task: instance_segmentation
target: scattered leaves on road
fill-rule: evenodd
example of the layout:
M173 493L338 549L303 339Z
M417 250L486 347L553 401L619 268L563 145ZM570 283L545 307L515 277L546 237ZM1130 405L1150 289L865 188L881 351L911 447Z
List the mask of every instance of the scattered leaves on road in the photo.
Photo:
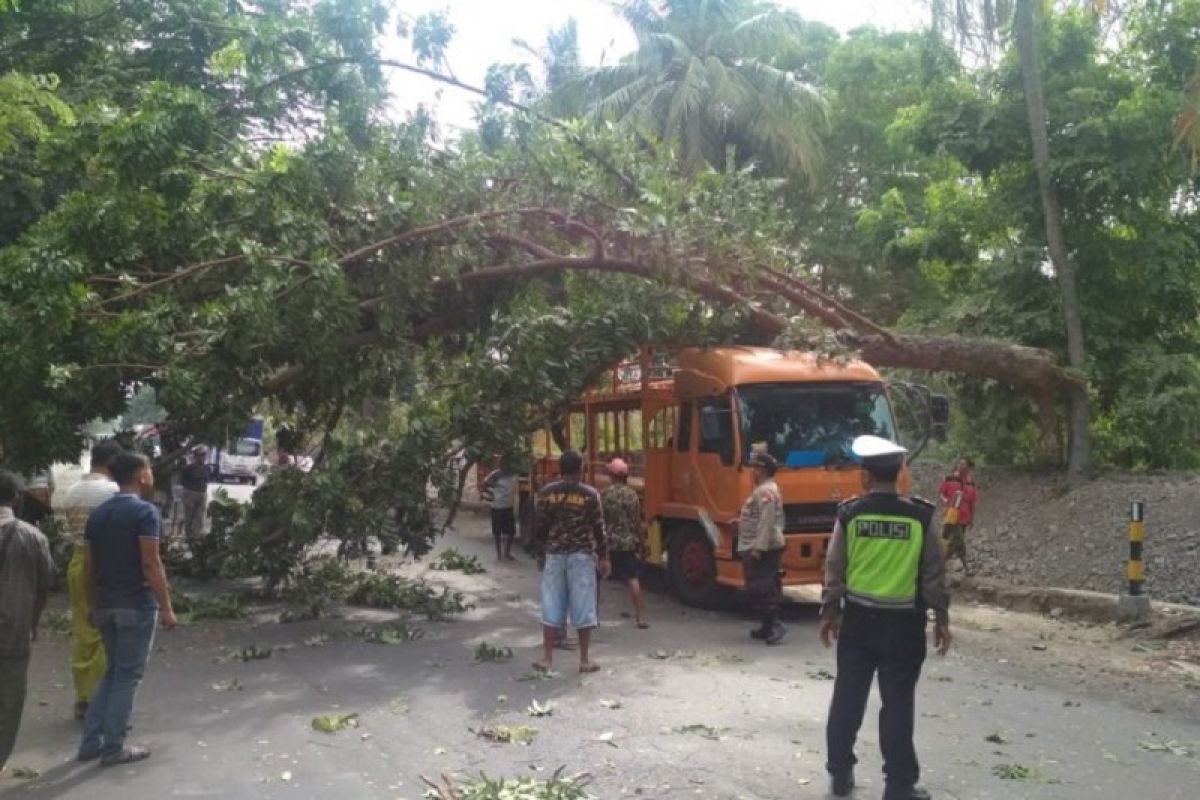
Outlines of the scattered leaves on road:
M439 555L431 564L431 569L439 571L460 571L467 575L483 574L487 572L486 568L482 565L477 557L473 555L466 555L453 548L448 548Z
M617 699L600 699L600 705L605 708L612 710L616 710L622 708L623 704L621 700Z
M424 630L417 628L411 628L401 623L379 627L363 627L359 632L363 641L370 643L391 645L404 643L418 640L424 637Z
M1194 754L1193 750L1186 744L1175 740L1166 741L1150 740L1145 740L1138 743L1139 748L1151 752L1157 752L1168 753L1175 756L1184 757L1188 757Z
M331 642L332 641L330 636L323 633L319 633L304 639L302 643L307 647L313 647L322 646Z
M345 715L325 715L312 718L311 724L313 729L323 733L332 734L344 729L357 727L358 723L357 720L358 716L357 712Z
M610 745L615 748L619 746L614 739L614 734L610 730L597 735L594 739L594 741Z
M40 774L38 770L27 767L13 767L10 774L11 774L13 778L21 780L32 780L38 778Z
M275 648L268 646L261 647L257 645L251 645L234 651L223 657L218 659L218 663L225 662L232 662L236 661L247 662L267 659L271 657L275 650Z
M1010 740L1005 737L1001 732L993 732L984 738L987 742L999 745L1005 745L1010 743Z
M244 688L236 678L235 678L224 681L215 682L211 684L213 690L219 692L242 691Z
M718 727L702 724L689 724L671 729L673 733L682 734L695 734L710 740L718 741L724 738L723 734L729 728Z
M678 650L670 651L663 649L658 649L647 653L647 657L657 660L687 660L696 658L697 654L694 650Z
M560 767L549 780L544 781L536 778L526 776L515 778L493 779L483 775L467 784L443 775L441 783L434 783L422 775L422 779L430 788L426 795L427 800L595 800L585 789L591 777L585 774L567 778L561 776L564 768Z
M835 675L823 667L817 670L808 672L807 675L810 679L819 680L835 680Z
M474 652L474 657L475 663L505 663L512 660L514 656L513 650L508 647L501 647L493 646L485 642L480 642Z
M62 611L55 610L46 612L43 616L41 622L42 626L54 634L59 635L71 635L73 622L70 610Z
M538 729L531 726L510 726L498 725L480 729L476 732L479 737L500 743L511 743L529 745L537 735Z
M1037 770L1020 764L997 764L992 769L992 774L997 777L1004 780L1033 780L1037 778Z
M517 680L522 682L533 681L543 681L555 679L561 677L561 674L552 670L544 670L535 668L518 677Z

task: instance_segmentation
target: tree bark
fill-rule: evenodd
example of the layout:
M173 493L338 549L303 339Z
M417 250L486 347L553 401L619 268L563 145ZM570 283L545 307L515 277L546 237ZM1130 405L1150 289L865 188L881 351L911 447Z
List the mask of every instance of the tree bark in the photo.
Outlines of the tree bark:
M1045 102L1042 82L1033 0L1017 0L1015 26L1031 141L1043 212L1049 256L1060 286L1067 343L1068 361L1073 370L1082 372L1086 363L1086 350L1075 269L1068 256L1061 211L1056 188L1050 173L1050 157ZM1069 416L1068 477L1072 481L1084 478L1090 468L1090 412L1086 386L1077 386L1069 392L1070 412Z

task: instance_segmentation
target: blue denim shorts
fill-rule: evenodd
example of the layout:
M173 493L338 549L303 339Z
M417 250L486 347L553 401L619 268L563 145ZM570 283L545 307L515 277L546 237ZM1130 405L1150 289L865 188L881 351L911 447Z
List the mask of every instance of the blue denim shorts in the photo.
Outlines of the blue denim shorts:
M592 552L547 553L541 579L542 621L544 625L561 628L566 627L569 612L570 625L577 629L585 629L597 626L597 584L596 561Z

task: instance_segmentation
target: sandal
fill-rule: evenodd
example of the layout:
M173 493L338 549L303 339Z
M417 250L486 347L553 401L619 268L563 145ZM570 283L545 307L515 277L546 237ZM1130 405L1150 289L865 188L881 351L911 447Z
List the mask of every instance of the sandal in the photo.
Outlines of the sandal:
M548 673L552 671L552 664L541 661L536 661L532 664L532 668L535 672Z
M129 764L144 760L150 757L151 753L149 749L142 747L133 746L124 748L120 751L103 756L100 761L101 767L106 767Z
M601 667L597 664L591 662L580 666L579 671L582 674L586 674L598 672L600 671Z
M637 622L637 629L649 629L650 627L649 623L643 622Z

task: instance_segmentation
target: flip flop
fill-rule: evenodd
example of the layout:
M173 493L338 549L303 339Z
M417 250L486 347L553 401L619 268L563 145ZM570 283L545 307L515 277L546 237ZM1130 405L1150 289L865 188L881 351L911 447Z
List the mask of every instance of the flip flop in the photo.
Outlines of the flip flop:
M637 628L640 629L649 629L650 627L649 623L644 622L641 622L637 623Z
M535 661L532 666L533 670L547 673L551 671L553 665L540 661Z
M100 761L101 767L106 767L129 764L141 761L149 758L151 754L150 750L144 747L133 746L124 748L120 751L103 756Z
M601 667L597 664L593 663L588 663L588 664L580 666L579 671L582 674L594 673L600 671Z

